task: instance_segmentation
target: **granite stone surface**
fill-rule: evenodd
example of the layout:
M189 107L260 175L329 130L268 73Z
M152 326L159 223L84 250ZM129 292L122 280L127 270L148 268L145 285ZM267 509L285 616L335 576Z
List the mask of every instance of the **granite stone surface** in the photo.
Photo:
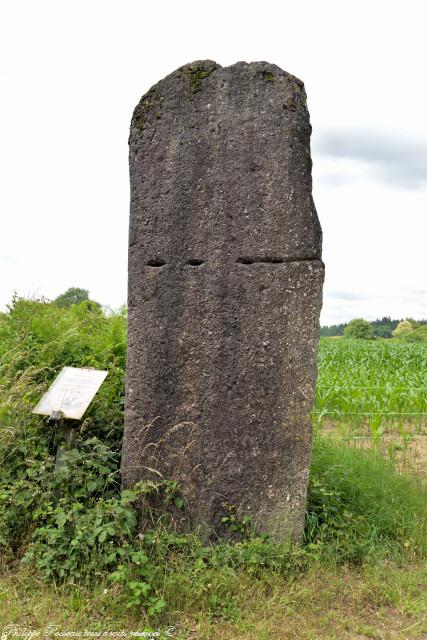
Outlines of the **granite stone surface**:
M267 62L243 63L224 68L211 61L196 61L173 72L144 95L133 113L129 143L131 195L129 245L129 338L122 476L123 487L153 475L152 469L179 483L186 503L182 526L199 527L208 534L222 534L221 518L233 511L239 517L248 514L260 532L267 532L276 540L301 539L311 452L311 429L309 414L313 399L324 267L321 258L321 231L312 197L309 115L302 81Z

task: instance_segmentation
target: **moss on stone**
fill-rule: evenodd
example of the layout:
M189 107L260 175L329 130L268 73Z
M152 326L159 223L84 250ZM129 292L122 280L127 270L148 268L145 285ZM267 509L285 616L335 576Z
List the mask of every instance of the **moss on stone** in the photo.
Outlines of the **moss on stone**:
M274 75L272 72L264 71L263 72L263 77L266 82L274 82Z
M191 92L195 93L201 90L202 86L202 80L206 79L210 75L214 69L208 70L201 67L184 67L181 72L190 80Z
M135 109L133 115L132 122L132 126L142 131L146 123L148 116L152 111L157 119L161 118L161 107L162 97L159 96L156 91L152 89L143 97Z

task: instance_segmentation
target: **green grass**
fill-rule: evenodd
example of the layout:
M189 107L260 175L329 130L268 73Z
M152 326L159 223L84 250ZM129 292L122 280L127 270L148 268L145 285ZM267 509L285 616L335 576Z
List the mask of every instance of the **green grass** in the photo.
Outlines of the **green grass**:
M142 631L147 628L162 630L173 624L177 628L174 637L178 640L336 640L357 639L424 640L427 633L427 596L425 588L427 581L427 568L425 564L403 566L387 563L378 563L360 568L313 566L306 572L293 579L266 571L260 578L238 577L235 582L236 614L233 620L226 617L210 615L194 602L189 602L159 623L150 624L141 612L126 610L117 589L101 581L94 588L48 585L26 569L0 574L0 628L8 624L23 625L24 629L43 630L49 625L58 625L57 631L69 631L80 632L82 637L85 630L97 631L114 630Z
M335 561L339 559L356 562L371 561L381 558L404 556L414 558L427 556L427 490L420 487L419 483L410 476L397 473L392 462L384 458L378 451L350 448L329 438L319 437L314 440L309 492L308 509L306 521L306 538L320 546L323 556Z

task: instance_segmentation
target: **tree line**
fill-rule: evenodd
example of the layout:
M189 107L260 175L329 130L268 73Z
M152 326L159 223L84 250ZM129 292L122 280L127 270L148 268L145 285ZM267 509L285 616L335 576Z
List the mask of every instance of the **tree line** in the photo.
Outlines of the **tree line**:
M427 319L420 320L416 321L412 318L402 319L392 319L388 315L379 319L372 321L368 321L361 318L354 319L347 323L325 326L321 327L321 336L328 337L335 337L342 336L352 338L374 339L377 338L402 338L411 340L423 340L427 338Z

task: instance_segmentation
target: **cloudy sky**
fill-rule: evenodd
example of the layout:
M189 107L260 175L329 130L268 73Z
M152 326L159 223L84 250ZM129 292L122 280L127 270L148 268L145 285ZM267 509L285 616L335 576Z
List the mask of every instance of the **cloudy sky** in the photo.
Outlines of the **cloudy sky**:
M312 137L314 196L324 234L324 258L327 270L322 319L323 325L361 317L372 319L381 316L427 318L426 246L427 242L427 133L426 44L427 4L422 0L392 1L274 0L180 1L92 0L6 0L0 4L0 168L1 174L0 309L10 302L14 290L23 295L54 297L72 285L89 289L93 298L114 308L126 302L128 200L127 137L132 109L150 86L182 64L198 59L212 59L224 66L239 61L267 60L304 79L313 129Z

